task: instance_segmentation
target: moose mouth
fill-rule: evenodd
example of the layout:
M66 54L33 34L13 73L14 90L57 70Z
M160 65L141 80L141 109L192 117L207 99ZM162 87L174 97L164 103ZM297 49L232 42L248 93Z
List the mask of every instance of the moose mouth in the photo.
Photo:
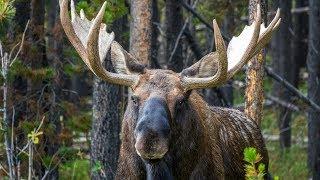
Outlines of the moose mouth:
M164 151L156 152L144 152L140 150L140 152L136 147L136 151L137 153L144 161L152 163L155 163L159 161L164 157L167 152L167 149L161 149Z
M137 152L140 157L147 160L155 160L162 159L165 154L166 153L160 154L145 154L143 155L138 152Z

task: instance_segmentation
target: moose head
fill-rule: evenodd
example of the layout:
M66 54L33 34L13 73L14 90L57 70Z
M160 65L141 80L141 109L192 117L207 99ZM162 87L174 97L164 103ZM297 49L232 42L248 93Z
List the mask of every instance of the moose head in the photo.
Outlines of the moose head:
M170 70L156 69L150 69L141 63L114 40L114 32L106 33L106 25L102 21L106 6L105 2L96 17L90 21L86 17L82 9L79 16L76 12L73 1L71 1L71 21L68 10L68 0L61 0L60 5L61 10L60 14L62 25L69 40L87 66L96 76L109 83L130 87L132 91L123 123L123 132L125 137L122 141L120 164L126 161L128 166L135 162L148 164L165 159L165 163L176 156L174 148L183 148L185 143L190 152L200 153L200 149L210 149L211 140L205 140L210 130L206 123L222 123L214 120L206 121L214 118L221 119L220 114L230 114L223 116L226 120L224 129L227 130L233 126L227 123L233 123L238 121L233 115L241 117L239 122L245 125L238 130L239 137L243 136L262 139L259 129L252 121L233 110L213 110L192 90L219 86L231 78L270 41L271 35L279 25L280 21L279 9L276 16L266 28L261 23L260 7L258 4L255 21L250 26L246 26L240 35L231 40L227 48L224 41L217 23L214 19L213 24L216 51L206 55L195 64L179 73ZM110 72L105 69L103 64L109 50L111 55L111 60L116 73ZM130 170L129 176L138 176L136 172L148 171L145 176L149 177L152 170L148 169L148 165L140 170L136 164L138 170ZM241 128L245 128L255 132L246 132L248 134L242 134ZM258 145L263 152L264 146L263 139ZM164 171L171 171L171 177L174 170L168 170L168 164ZM189 176L195 169L190 168ZM186 138L177 142L180 137ZM248 141L249 145L256 141ZM189 166L197 162L189 162ZM191 152L192 146L195 150ZM237 131L235 127L232 131ZM256 133L256 137L251 137Z

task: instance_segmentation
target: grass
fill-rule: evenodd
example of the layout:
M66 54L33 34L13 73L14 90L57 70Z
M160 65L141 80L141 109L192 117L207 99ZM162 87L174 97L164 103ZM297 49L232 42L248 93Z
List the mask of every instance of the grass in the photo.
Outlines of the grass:
M89 160L85 159L78 159L76 160L67 162L60 165L59 170L59 175L61 180L89 180L90 178L90 171L89 173L90 168L90 164Z
M293 180L308 179L307 156L307 145L304 141L304 137L307 137L307 121L305 116L297 113L293 113L292 118L291 128L292 132L292 147L289 149L282 152L279 145L279 141L267 142L267 147L269 154L269 170L273 176L277 176L281 179L288 179ZM277 127L277 114L271 109L264 111L264 118L262 122L262 129L263 133L268 134L278 135L279 131Z
M285 180L288 179L293 180L298 179L296 180L308 179L307 158L307 154L306 149L298 145L293 145L290 149L290 150L282 152L280 150L279 143L277 142L268 142L267 145L268 150L269 154L269 170L272 175L273 176L277 176L281 179Z

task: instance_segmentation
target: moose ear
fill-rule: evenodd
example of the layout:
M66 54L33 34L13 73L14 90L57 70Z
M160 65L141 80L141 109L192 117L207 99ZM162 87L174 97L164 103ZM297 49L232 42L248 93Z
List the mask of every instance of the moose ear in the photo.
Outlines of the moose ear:
M146 66L142 64L137 60L130 54L125 50L123 48L120 44L115 41L113 41L111 45L111 59L113 66L117 73L122 74L128 74L143 73L145 69Z
M218 57L219 59L218 53L214 52L208 54L202 58L197 62L188 68L184 69L181 73L182 76L195 77L199 78L208 77L215 75L218 69Z

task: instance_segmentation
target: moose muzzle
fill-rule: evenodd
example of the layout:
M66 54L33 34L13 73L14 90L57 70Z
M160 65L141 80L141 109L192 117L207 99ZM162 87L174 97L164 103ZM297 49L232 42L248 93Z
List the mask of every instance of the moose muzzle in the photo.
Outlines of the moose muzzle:
M152 97L154 98L150 98L146 101L139 118L137 124L135 131L135 137L136 141L135 146L136 151L141 158L148 160L161 159L165 155L169 148L170 130L168 115L168 109L165 100L157 97Z

